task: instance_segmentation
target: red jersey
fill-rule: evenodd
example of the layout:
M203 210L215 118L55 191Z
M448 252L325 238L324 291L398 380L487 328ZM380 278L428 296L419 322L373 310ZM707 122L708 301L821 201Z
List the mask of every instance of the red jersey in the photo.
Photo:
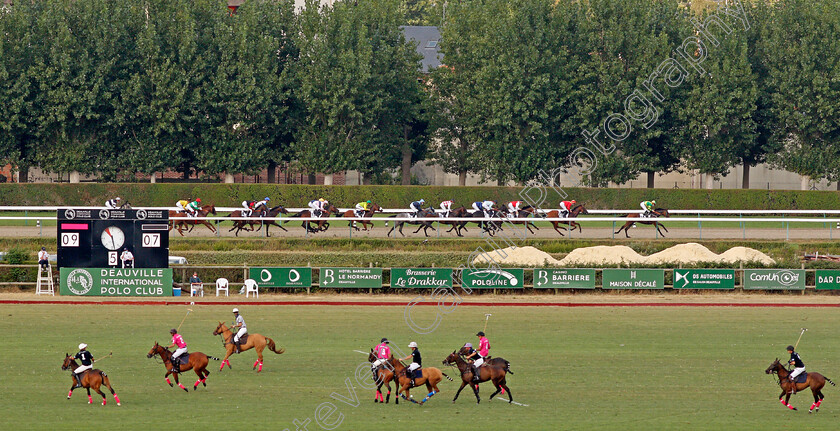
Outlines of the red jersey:
M390 348L387 343L383 342L376 346L374 350L378 359L386 359L390 358L391 354Z
M573 203L569 201L562 201L561 203L561 207L567 211L571 211Z
M180 334L174 334L172 338L172 342L179 348L184 348L187 346L182 337Z

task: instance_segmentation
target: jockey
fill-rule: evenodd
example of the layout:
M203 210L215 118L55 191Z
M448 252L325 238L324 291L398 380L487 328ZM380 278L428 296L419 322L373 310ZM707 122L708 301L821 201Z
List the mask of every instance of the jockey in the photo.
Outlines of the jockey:
M485 359L489 354L490 344L483 331L480 331L476 334L479 338L479 347L477 351L475 349L466 359L475 359L472 365L473 379L473 383L478 383L480 379L480 375L478 368L483 364Z
M451 212L451 207L454 203L454 201L452 200L447 200L440 203L440 207L444 212L443 218L444 217L449 217L449 213Z
M371 199L366 201L357 203L355 206L355 210L354 210L356 217L364 217L365 213L370 210L370 206L372 203Z
M239 313L238 308L234 308L233 311L235 318L234 324L231 329L239 328L237 333L233 338L233 342L235 346L236 353L240 353L240 348L239 341L247 332L246 325L243 318Z
M105 206L106 208L111 209L117 209L120 207L121 197L117 197L106 201Z
M650 200L652 201L645 201L640 203L641 208L645 211L644 212L641 216L642 217L650 217L654 210L655 204L656 206L656 201L654 200Z
M88 344L82 343L79 346L80 351L73 358L80 360L82 365L77 368L73 371L73 377L76 379L77 383L74 388L82 388L81 375L86 371L92 369L94 359L91 353L86 350Z
M411 387L415 387L415 378L416 374L415 371L420 369L422 362L421 355L416 342L410 342L408 346L412 350L411 354L400 360L405 360L412 359L412 362L409 366L406 372L406 377L411 378Z
M803 362L801 359L799 354L795 352L794 346L790 345L786 347L788 352L791 356L790 357L789 364L794 365L794 370L790 373L789 378L791 382L794 382L796 377L801 374L805 372L805 367ZM793 393L797 392L796 391L796 387L793 383Z
M422 207L425 203L425 199L420 199L420 200L412 202L410 205L410 209L414 211L413 216L414 217L418 217L420 212L422 211Z
M575 199L570 201L562 201L560 204L560 208L561 212L560 217L567 218L572 208L576 203Z
M170 329L170 333L172 336L172 344L166 348L177 346L177 348L173 353L170 359L172 366L172 372L176 373L180 372L180 362L179 357L187 352L187 345L184 341L181 335L177 333L177 329Z
M308 203L308 207L312 210L313 215L316 217L320 217L327 206L329 202L323 198L319 198L318 200L313 200Z
M373 367L377 367L385 363L389 359L391 355L391 351L389 345L388 347L389 341L387 338L382 338L380 344L375 347L374 350L377 360L372 363Z
M196 200L190 203L184 207L186 211L189 216L193 217L197 216L198 212L201 208L201 200L202 199L198 198Z
M177 209L176 212L186 212L186 208L189 204L190 200L178 200L175 205Z
M266 203L271 200L267 196L264 200L256 201L243 201L242 205L246 210L242 212L244 217L250 217L254 211L267 211L267 207ZM262 209L259 208L262 207Z
M484 214L484 216L488 218L491 217L491 212L496 203L495 201L490 200L486 200L481 203L481 208Z
M509 212L513 217L517 216L519 211L521 208L522 201L512 201L507 204L507 207L509 211Z

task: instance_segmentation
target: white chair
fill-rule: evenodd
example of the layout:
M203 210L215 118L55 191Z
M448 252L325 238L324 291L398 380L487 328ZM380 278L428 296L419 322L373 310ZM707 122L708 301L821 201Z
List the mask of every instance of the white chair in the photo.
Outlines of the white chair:
M229 281L225 278L218 278L216 281L216 296L219 296L219 292L222 291L224 292L225 296L229 296Z
M252 279L246 279L245 281L245 285L246 297L247 299L249 293L254 293L257 298L259 297L258 289L258 285L256 281Z
M190 288L190 296L199 296L203 297L204 295L203 283L191 283Z

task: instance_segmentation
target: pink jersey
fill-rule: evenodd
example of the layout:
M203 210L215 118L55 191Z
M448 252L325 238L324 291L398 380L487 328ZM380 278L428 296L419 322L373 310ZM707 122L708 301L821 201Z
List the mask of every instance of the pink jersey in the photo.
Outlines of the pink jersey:
M385 343L380 343L380 344L376 346L375 350L377 358L380 359L386 359L390 358L391 354L390 347Z
M172 342L179 348L186 348L186 345L187 346L182 337L180 334L174 334L172 338Z
M489 351L490 347L489 340L485 337L481 337L479 343L478 353L483 357L485 357L489 355Z

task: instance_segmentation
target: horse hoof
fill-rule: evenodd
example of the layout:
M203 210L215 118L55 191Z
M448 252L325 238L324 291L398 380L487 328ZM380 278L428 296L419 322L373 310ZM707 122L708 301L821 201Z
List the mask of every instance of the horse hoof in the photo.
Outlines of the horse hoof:
M188 392L188 389L187 388L183 388L185 392L189 393Z
M121 406L121 404L119 403L117 403L117 406Z

